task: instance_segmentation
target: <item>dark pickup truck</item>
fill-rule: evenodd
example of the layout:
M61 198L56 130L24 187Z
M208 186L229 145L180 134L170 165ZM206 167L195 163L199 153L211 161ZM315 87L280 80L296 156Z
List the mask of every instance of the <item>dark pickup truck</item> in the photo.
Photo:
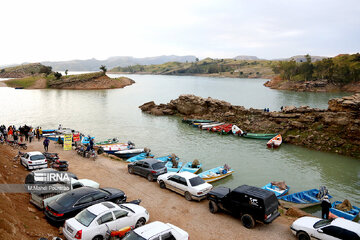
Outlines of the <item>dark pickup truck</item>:
M241 221L246 228L253 228L255 225L255 221L260 221L264 223L270 223L280 215L278 211L278 200L273 192L256 187L246 185L242 185L231 191L231 189L224 187L218 187L210 191L207 195L207 199L209 199L209 209L211 213L216 213L220 209L224 210L236 216L241 216Z

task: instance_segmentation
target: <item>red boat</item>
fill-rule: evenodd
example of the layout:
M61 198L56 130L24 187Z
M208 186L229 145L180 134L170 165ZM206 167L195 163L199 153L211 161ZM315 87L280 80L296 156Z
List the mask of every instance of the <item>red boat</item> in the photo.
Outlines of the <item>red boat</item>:
M270 148L276 148L280 146L282 142L282 136L279 134L278 134L267 142L267 147Z
M220 132L224 129L230 127L231 129L232 125L233 124L224 124L222 125L216 126L211 128L210 131L215 132Z

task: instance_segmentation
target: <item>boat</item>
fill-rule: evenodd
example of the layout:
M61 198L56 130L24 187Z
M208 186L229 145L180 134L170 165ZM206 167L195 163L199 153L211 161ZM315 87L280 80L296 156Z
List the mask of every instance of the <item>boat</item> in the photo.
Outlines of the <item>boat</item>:
M224 166L220 166L200 173L197 175L200 177L205 181L209 183L212 182L217 181L231 175L235 171L231 169L228 170L230 171L222 171L224 170Z
M83 137L81 140L81 144L84 144L85 145L90 143L90 141L89 137ZM94 140L94 137L91 137L92 140Z
M55 132L57 130L53 129L45 129L47 130L42 130L43 135L46 134L50 134Z
M206 130L213 127L218 126L225 124L225 122L219 122L221 123L216 123L212 124L202 125L200 128L204 130Z
M240 129L237 125L233 125L231 130L234 135L241 135L245 132L244 131Z
M182 119L182 122L190 124L195 123L202 123L213 122L212 120L208 120L196 119Z
M281 134L278 134L267 142L267 147L270 148L278 148L281 144L282 142L282 138Z
M209 129L207 130L214 132L221 132L224 128L228 128L230 127L231 129L232 125L233 124L225 124L217 126L216 126Z
M109 153L116 156L120 158L130 158L137 155L141 153L144 153L145 152L144 148L140 149L129 149L117 151L113 153Z
M201 128L202 126L209 125L217 123L218 123L220 122L216 122L212 121L213 122L200 123L196 123L196 122L191 124L195 127Z
M360 211L360 208L359 208L355 206L351 206L350 202L348 200L344 200L344 202L338 201L336 201L332 203L332 207L330 209L330 213L331 213L337 217L345 218L345 219L353 221L358 215ZM348 211L343 211L337 208L338 204L339 205L343 203L346 203L348 207L349 205L350 210Z
M173 167L173 163L171 161L167 161L165 165L167 167L167 171L170 172L185 172L183 171L194 173L194 174L198 172L200 169L202 165L200 164L195 168L192 167L192 162L188 162L184 163L182 162L178 162L178 166L175 168Z
M276 197L280 197L286 195L288 192L290 188L290 187L285 184L285 182L271 182L262 187L262 189L263 189L274 192L276 196Z
M156 159L164 162L169 161L171 161L172 155L166 155L168 156L158 157ZM179 159L177 156L176 158L177 162Z
M155 156L151 154L148 155L145 151L144 153L141 153L126 160L126 162L134 162L145 159L151 157L149 158L153 158Z
M15 89L24 89L24 87L15 87Z
M257 139L268 140L269 140L276 136L278 134L269 134L253 133L245 133L241 135L239 135L245 138Z
M118 142L120 141L116 138L112 138L114 139L109 139L104 141L98 142L95 143L96 146L103 145L112 145L120 143Z
M112 154L119 151L125 150L129 150L128 145L126 144L119 144L115 145L107 145L101 146L101 151L99 147L98 152L98 153L103 152L108 154Z
M321 204L321 198L317 197L320 191L317 189L311 189L309 190L303 191L291 194L284 196L282 196L278 198L281 205L285 208L297 207L298 208L304 208L313 206ZM333 197L329 195L328 195L329 199Z
M54 141L58 141L59 136L63 142L64 140L64 135L49 135L45 137L49 138L47 139Z

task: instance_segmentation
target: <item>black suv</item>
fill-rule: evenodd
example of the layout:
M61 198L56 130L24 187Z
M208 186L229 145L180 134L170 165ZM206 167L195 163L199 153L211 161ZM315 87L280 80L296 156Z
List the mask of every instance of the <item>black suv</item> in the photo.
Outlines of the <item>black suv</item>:
M212 190L207 194L207 199L209 199L209 209L211 213L216 213L220 209L227 211L236 216L241 216L241 221L246 228L254 228L256 220L266 223L270 223L280 215L278 211L278 200L273 192L256 187L246 185L242 185L231 191L229 188L223 187L219 187Z

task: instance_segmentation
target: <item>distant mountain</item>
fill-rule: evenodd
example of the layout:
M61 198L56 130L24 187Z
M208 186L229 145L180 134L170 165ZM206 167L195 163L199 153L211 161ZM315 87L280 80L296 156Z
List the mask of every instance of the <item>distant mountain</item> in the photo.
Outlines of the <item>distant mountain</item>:
M235 57L232 59L239 60L260 60L258 57L254 56L240 55Z
M109 69L120 66L121 67L125 67L138 64L142 65L161 64L168 62L195 62L196 58L197 57L189 55L189 56L164 55L162 56L151 57L141 58L136 58L128 56L121 56L111 57L105 60L98 60L94 58L85 60L58 61L52 61L40 62L44 65L52 67L54 71L64 71L67 69L70 71L98 71L101 65L105 65Z
M293 59L297 62L305 62L306 60L305 55L298 55L288 58L275 59L271 59L273 60L288 61L292 59ZM310 54L312 62L314 62L319 61L325 58L329 58L328 57L322 56L311 56Z

